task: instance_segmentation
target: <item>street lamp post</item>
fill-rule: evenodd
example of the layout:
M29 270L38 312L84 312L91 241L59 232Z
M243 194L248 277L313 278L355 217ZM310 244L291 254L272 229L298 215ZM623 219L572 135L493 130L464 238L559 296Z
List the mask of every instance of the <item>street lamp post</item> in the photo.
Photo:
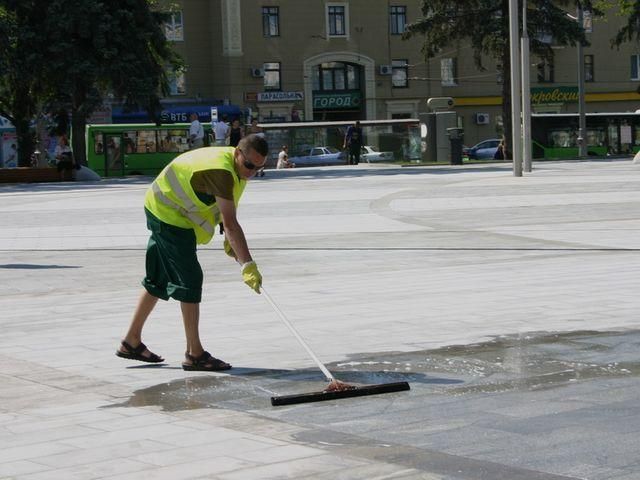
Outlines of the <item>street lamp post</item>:
M523 0L523 18L522 22L523 28L521 43L521 59L522 81L522 125L523 147L523 163L525 172L532 172L532 150L531 127L530 79L530 49L528 32L527 27L527 0Z
M585 90L585 70L583 50L583 43L580 39L577 46L578 58L578 91L579 103L578 107L579 113L579 126L578 139L579 157L582 158L587 157L586 119ZM584 31L584 14L581 2L577 2L577 21L580 28Z
M509 0L510 49L511 94L512 132L512 148L513 176L522 177L522 152L521 129L521 110L520 97L521 85L519 43L518 0Z

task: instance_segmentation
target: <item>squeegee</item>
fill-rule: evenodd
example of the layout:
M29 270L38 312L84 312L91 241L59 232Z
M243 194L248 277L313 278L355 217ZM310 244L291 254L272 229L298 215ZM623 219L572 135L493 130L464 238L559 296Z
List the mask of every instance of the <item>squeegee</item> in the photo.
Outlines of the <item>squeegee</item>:
M287 405L345 398L364 396L410 390L409 382L400 382L372 385L355 386L337 380L319 359L300 335L293 325L276 304L267 292L262 285L261 291L264 296L273 309L314 361L326 378L330 383L325 389L321 391L299 394L271 397L271 405L276 406Z

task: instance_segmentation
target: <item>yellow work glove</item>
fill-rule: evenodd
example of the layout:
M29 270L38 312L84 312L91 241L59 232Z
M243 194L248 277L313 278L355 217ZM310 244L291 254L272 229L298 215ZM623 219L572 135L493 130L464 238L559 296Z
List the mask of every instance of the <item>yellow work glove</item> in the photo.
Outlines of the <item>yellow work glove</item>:
M227 255L235 259L237 258L235 253L233 249L227 239L225 237L224 242L224 250Z
M242 265L242 275L244 283L254 290L258 294L260 293L260 289L262 282L262 277L255 262L250 260Z

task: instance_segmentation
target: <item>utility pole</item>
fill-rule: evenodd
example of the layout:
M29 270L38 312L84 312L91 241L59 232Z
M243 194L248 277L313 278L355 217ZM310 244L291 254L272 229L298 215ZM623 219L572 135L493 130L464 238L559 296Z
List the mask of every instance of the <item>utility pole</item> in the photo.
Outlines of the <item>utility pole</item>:
M527 27L527 0L523 0L523 18L522 22L523 28L521 43L521 59L522 81L522 123L523 145L523 163L525 172L532 172L532 148L531 125L530 79L530 52L529 39Z
M583 43L580 39L577 46L578 58L578 91L579 103L578 107L579 111L579 128L578 137L579 157L584 159L587 155L586 120L585 87L585 71L583 48ZM584 17L582 5L579 0L577 3L577 21L580 28L584 31Z
M521 129L521 103L520 98L521 85L520 64L519 43L518 0L509 0L510 49L511 92L512 134L512 145L513 175L518 177L522 177L522 152Z

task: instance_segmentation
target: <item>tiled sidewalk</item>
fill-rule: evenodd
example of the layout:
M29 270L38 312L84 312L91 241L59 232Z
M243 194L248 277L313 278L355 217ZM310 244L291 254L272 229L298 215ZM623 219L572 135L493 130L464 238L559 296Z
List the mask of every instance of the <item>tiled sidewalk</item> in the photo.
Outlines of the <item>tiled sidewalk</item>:
M515 179L508 165L408 168L368 166L272 171L250 183L240 208L241 221L270 293L337 377L356 384L409 380L411 392L279 408L269 406L270 395L318 390L326 382L266 302L242 284L237 267L223 254L219 238L200 252L205 278L201 328L207 348L236 367L227 374L185 373L180 367L184 343L178 304L160 302L145 331L145 343L168 359L166 366L150 367L118 359L113 354L129 320L139 292L147 236L141 204L148 180L129 179L88 184L0 185L0 332L0 478L23 479L264 479L571 479L640 479L640 430L638 336L640 249L640 165L620 161L539 163L533 173Z

